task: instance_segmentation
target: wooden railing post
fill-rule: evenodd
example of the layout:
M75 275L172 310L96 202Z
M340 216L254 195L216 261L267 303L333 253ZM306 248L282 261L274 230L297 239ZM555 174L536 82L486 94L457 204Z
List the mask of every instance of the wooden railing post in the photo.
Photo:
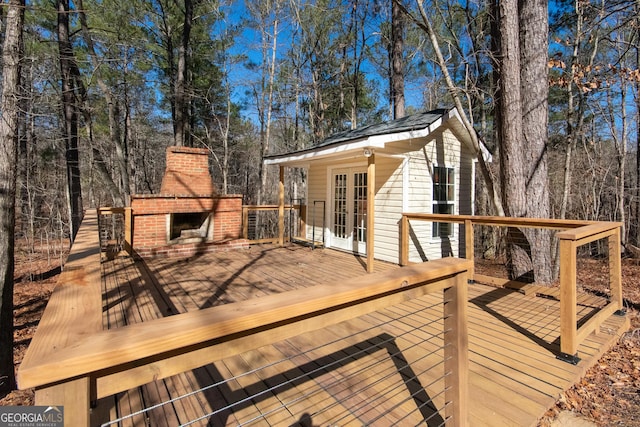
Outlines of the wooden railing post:
M444 350L445 382L445 398L446 404L445 415L447 426L464 427L468 425L468 374L469 370L468 351L467 308L467 282L470 275L466 274L458 274L455 278L455 286L444 290Z
M407 216L403 214L401 219L400 226L400 246L399 263L402 267L408 265L409 255L409 220Z
M299 237L303 239L306 239L306 235L307 213L307 206L300 203L299 208L300 228L299 233Z
M284 166L280 166L279 171L279 193L278 216L278 228L279 232L278 237L278 242L279 246L284 246L284 238L285 230L284 223L285 195L284 176L285 178L284 170Z
M465 231L465 258L473 263L475 255L474 252L474 237L473 222L469 219L465 219L464 223ZM474 264L472 264L470 272L470 279L473 280L475 272L474 271Z
M124 249L129 255L133 255L133 232L132 211L132 207L124 207Z
M571 359L570 362L577 362L577 349L578 345L577 338L577 281L576 277L577 261L577 248L576 241L560 238L560 342L560 349L563 358Z
M248 239L249 218L249 208L245 206L244 205L242 209L243 211L243 237L244 239Z
M60 406L64 408L64 427L91 426L90 417L91 390L89 377L81 377L81 378L61 383L43 388L37 388L35 394L35 405L42 406Z
M618 227L608 239L609 249L609 271L611 295L611 302L616 305L619 311L623 309L622 282L621 257L621 231Z

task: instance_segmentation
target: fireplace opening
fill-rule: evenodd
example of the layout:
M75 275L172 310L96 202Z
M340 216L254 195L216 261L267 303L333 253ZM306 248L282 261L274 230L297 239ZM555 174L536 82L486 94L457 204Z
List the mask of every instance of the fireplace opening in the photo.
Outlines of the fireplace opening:
M210 230L210 216L209 212L198 212L196 213L176 213L170 214L170 223L168 229L169 233L168 240L171 241L189 239L195 238L200 239L205 239L209 240L212 230Z

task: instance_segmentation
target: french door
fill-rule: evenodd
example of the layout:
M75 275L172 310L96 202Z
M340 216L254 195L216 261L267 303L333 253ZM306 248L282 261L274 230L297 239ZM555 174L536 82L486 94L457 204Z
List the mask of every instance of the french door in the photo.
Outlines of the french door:
M331 247L352 251L361 254L366 254L367 191L367 172L363 169L345 169L332 172L332 204Z

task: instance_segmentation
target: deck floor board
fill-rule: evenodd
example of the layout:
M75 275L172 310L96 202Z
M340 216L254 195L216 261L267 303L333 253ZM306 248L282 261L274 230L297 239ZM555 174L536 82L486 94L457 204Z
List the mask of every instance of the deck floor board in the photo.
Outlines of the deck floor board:
M355 319L275 343L270 343L249 352L213 363L203 362L203 367L100 400L101 411L112 419L206 387L203 391L124 421L121 425L174 426L211 414L192 425L341 425L414 425L431 416L428 426L444 422L442 343L442 294L417 298ZM534 426L563 390L575 383L626 327L626 318L611 317L596 336L592 334L578 350L582 361L576 366L558 360L559 308L557 299L476 284L469 285L469 344L470 424L476 426ZM292 245L281 248L267 244L244 250L201 255L186 259L133 260L121 257L103 262L103 328L108 329L134 323L324 283L336 282L367 274L363 260L343 252ZM603 300L591 296L581 300L577 307L579 319L588 316ZM376 262L375 271L397 268L394 264Z

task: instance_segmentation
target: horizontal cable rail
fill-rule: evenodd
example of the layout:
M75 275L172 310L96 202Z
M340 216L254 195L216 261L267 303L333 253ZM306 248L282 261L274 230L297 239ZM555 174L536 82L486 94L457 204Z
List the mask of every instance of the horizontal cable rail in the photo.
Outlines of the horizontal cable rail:
M535 293L560 300L561 339L559 357L573 363L578 363L577 347L614 312L622 313L623 307L621 281L620 222L610 222L481 216L411 213L404 213L400 225L400 265L408 265L417 260L426 261L435 242L448 242L448 246L440 244L441 256L456 255L475 261L471 274L475 282L510 288L526 293ZM510 277L506 253L509 247L530 249L532 245L528 239L536 234L541 235L546 234L550 242L547 260L559 274L553 282L538 283L533 271L516 278ZM578 280L581 276L581 268L589 259L602 265L596 266L598 270L604 270L610 293L606 305L596 307L586 321L578 321L578 307L587 304L578 292ZM445 231L446 236L435 236L433 230ZM533 259L530 251L527 261L533 265ZM585 279L579 288L585 287ZM445 246L448 253L444 253Z
M279 232L284 233L283 238L287 241L299 236L304 227L300 226L300 220L304 217L301 205L297 204L295 205L285 205L282 218L280 219L279 205L245 205L242 207L243 215L243 238L247 240L251 243L279 243L280 237ZM279 221L284 220L283 230L280 230Z
M288 368L279 366L306 355L311 361L317 353L331 353L330 348L341 344L345 347L352 347L350 343L362 337L361 342L367 343L367 347L361 346L357 350L283 381L202 415L194 419L183 422L179 425L192 425L218 414L239 409L253 401L260 400L303 381L312 381L314 377L320 376L328 371L338 372L335 379L330 382L323 382L323 386L309 387L301 394L296 394L294 398L283 399L280 406L274 407L256 417L244 421L238 425L248 425L252 423L268 422L269 418L280 411L286 411L289 406L324 392L339 394L342 400L348 400L368 391L398 375L398 370L387 370L375 374L375 381L371 382L371 373L390 359L403 358L403 353L418 348L426 341L435 341L433 349L412 362L417 363L444 351L444 332L442 328L442 318L433 319L427 324L414 327L394 336L387 334L373 343L370 335L385 326L390 326L424 310L434 309L442 305L442 301L428 306L421 306L413 311L377 324L348 336L339 338L304 351L253 369L160 403L104 423L102 427L115 425L186 398L229 383L251 375L259 375L264 382L266 374L260 373L268 368L275 368L282 372ZM421 385L426 389L437 391L426 401L420 399L415 406L417 411L428 407L428 413L424 420L434 419L442 421L437 425L443 425L446 421L440 414L445 413L444 388L445 377L449 374L445 372L426 384ZM396 383L382 390L386 398L393 397L394 393L403 395L404 401L400 401L398 405L410 400L415 400L422 391L404 392ZM418 331L425 333L423 328L440 329L439 333L429 333L429 336L400 349L395 343ZM331 423L335 425L349 422L349 415L365 409L366 401L358 405L348 407L349 411L341 418L332 419ZM436 369L438 365L430 364L428 369L403 376L402 383L418 382L427 370ZM339 400L317 409L308 416L313 417L341 405ZM377 421L384 422L384 412L367 419L367 425L375 425ZM351 362L361 362L353 368L344 368ZM385 351L377 357L368 357L380 350ZM442 400L440 407L436 406L434 399ZM443 355L439 354L440 364L445 362ZM349 379L349 387L342 385ZM412 414L406 414L406 419Z
M329 285L321 285L176 315L108 330L101 330L101 312L100 247L96 214L83 223L69 258L70 271L63 286L56 288L18 373L20 388L37 387L36 405L64 405L67 425L90 425L90 403L96 400L251 350L374 312L407 300L442 291L445 302L443 326L445 344L443 361L446 372L450 372L445 379L445 417L453 420L451 425L466 425L467 381L468 373L466 319L466 286L471 265L469 261L450 258L368 275Z
M131 255L132 249L132 211L130 207L102 207L97 209L99 229L99 237L102 251L106 253L108 257L112 257L123 251Z

